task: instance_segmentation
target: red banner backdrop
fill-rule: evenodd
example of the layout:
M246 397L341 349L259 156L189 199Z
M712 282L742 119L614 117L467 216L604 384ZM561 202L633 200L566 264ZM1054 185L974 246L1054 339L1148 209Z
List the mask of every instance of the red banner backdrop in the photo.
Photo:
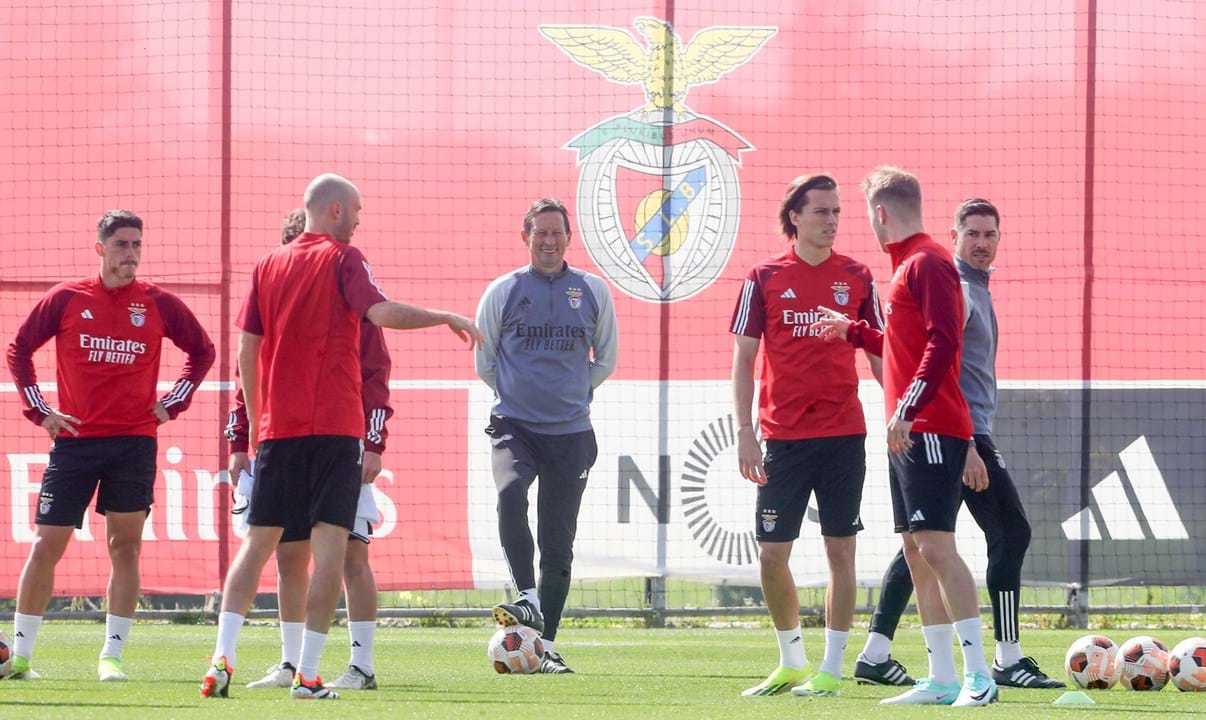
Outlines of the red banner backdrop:
M0 41L8 48L0 120L0 189L11 228L0 289L0 335L9 340L35 300L56 281L95 273L93 223L107 207L128 207L146 218L142 275L184 296L219 344L222 357L190 411L162 431L156 504L143 554L147 592L214 591L236 547L223 508L222 390L232 381L232 317L247 290L249 268L277 240L280 221L318 172L337 171L360 185L365 207L355 241L373 262L377 280L398 300L471 314L489 280L527 261L519 232L524 211L537 196L564 197L575 223L569 263L602 274L612 283L622 334L617 381L726 379L732 350L726 327L741 279L752 263L782 248L776 217L781 190L797 174L826 170L838 178L846 206L837 249L868 263L883 283L889 264L867 229L857 182L876 164L900 165L922 178L927 226L944 238L957 202L979 194L1002 208L1004 240L993 290L1005 339L998 364L1002 380L1163 382L1203 378L1203 287L1197 211L1206 162L1200 85L1206 5L1186 2L1088 4L1008 0L992 7L869 0L841 3L726 2L596 3L542 0L443 3L370 0L88 3L0 9ZM396 411L380 489L393 511L393 527L375 540L383 589L472 586L469 535L493 530L467 527L469 454L487 452L468 415L472 360L446 331L390 333ZM11 595L28 547L32 504L48 445L43 433L22 419L14 387L0 385L0 535L8 548L0 562L0 595ZM102 594L107 574L100 519L92 516L59 570L58 594ZM634 237L663 208L668 214L661 250L637 254ZM682 43L672 78L665 77L667 42ZM51 352L36 357L43 384L54 381ZM161 378L171 380L181 359L169 349Z

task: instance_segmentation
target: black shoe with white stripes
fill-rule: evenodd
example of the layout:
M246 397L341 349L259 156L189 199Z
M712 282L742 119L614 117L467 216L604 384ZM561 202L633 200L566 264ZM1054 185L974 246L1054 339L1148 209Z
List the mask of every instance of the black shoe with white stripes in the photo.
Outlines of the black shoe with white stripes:
M541 612L528 601L522 599L513 604L498 604L493 609L493 615L497 623L502 626L523 625L531 628L539 633L543 633L544 627L544 620Z
M887 686L914 686L914 679L910 677L903 665L890 656L887 660L881 663L872 663L868 661L860 654L857 660L854 675L858 684L865 684Z
M560 655L554 652L546 652L538 672L544 674L574 674L574 671L568 666Z
M997 662L993 662L992 673L993 679L997 685L1004 687L1049 689L1064 688L1066 683L1049 677L1039 669L1036 661L1031 657L1026 657L1007 667L1003 667Z

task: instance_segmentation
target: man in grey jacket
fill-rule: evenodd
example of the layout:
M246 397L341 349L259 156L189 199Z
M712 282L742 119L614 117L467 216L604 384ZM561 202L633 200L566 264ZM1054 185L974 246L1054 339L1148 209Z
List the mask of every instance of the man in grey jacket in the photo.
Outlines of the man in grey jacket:
M985 535L988 547L987 586L991 597L996 652L991 674L1000 687L1058 689L1065 684L1042 673L1034 659L1024 656L1021 648L1018 608L1022 566L1031 537L1031 527L1013 481L991 437L998 399L995 363L998 338L997 320L988 286L1000 238L998 210L987 199L975 198L963 202L956 211L952 236L965 301L964 335L959 384L969 405L974 432L964 472L963 500ZM867 643L856 664L855 676L861 684L902 685L913 682L902 665L890 656L891 639L914 587L904 557L898 554L885 573L880 597L872 619Z
M475 352L476 373L496 392L487 434L491 437L493 474L498 493L499 535L519 600L494 607L494 617L502 625L523 624L541 632L545 653L540 672L557 674L573 672L553 647L569 587L577 519L590 468L597 458L597 447L589 413L594 390L613 372L616 362L616 317L607 284L600 277L568 266L564 257L572 235L566 208L558 199L536 200L525 216L522 236L531 256L530 264L497 278L487 288L477 309L477 322L484 339ZM539 589L533 568L535 547L528 523L528 489L538 476L537 541L541 553Z

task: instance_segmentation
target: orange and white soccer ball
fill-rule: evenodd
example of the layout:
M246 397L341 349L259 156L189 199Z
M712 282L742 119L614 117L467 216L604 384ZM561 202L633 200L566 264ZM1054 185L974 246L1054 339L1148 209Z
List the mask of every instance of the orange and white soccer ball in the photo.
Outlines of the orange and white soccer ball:
M501 674L534 674L540 667L544 654L543 642L538 632L531 628L521 625L512 625L499 628L488 644L488 656L495 671Z
M1103 690L1108 689L1118 682L1119 676L1118 648L1112 640L1102 635L1086 635L1073 642L1067 652L1065 660L1065 669L1072 684L1084 689Z
M1167 647L1160 641L1150 636L1138 636L1124 642L1119 648L1120 670L1120 683L1127 689L1142 691L1160 691L1168 681L1169 671L1169 655Z
M1194 637L1182 641L1175 646L1169 657L1169 679L1179 690L1188 692L1206 690L1206 638Z

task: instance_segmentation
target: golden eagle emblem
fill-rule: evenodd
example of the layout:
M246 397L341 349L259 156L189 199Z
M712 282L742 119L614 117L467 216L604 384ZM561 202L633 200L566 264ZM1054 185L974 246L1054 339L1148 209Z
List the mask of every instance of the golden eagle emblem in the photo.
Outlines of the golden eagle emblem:
M778 30L772 27L713 27L699 31L685 47L669 22L651 17L638 17L633 24L649 46L646 50L631 33L619 28L565 25L541 25L539 31L577 63L600 73L617 84L642 85L647 104L642 110L651 111L671 109L677 113L685 110L683 103L690 87L715 82L723 75L747 62Z

